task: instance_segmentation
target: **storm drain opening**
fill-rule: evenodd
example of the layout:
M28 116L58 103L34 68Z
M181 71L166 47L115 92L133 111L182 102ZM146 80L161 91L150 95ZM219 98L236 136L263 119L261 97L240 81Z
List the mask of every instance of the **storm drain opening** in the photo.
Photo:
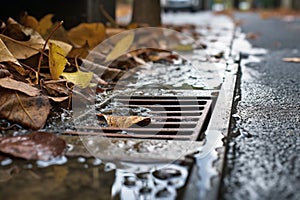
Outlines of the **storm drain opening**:
M82 135L95 135L100 134L105 137L122 138L134 138L174 140L200 140L202 132L204 132L209 119L213 100L211 97L191 96L127 96L125 95L112 98L104 107L98 108L99 112L107 116L115 115L120 116L124 115L139 116L149 118L149 122L145 124L141 123L134 124L129 127L114 127L108 126L104 118L99 118L99 127L89 126L77 127L77 134Z

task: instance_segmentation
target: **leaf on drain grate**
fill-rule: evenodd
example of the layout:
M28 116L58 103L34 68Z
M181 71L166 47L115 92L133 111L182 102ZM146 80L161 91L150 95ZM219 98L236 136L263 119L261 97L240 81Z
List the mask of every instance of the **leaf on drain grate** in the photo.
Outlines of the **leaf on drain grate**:
M137 124L143 126L144 126L150 123L151 121L152 120L148 117L134 116L117 116L109 115L97 114L97 116L102 117L105 119L109 127L122 128L128 128L135 124Z

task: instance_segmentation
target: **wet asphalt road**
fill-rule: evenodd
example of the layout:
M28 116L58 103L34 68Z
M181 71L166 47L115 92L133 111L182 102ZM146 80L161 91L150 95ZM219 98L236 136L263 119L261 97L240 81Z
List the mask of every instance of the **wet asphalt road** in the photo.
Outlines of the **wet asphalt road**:
M243 32L248 33L255 33L258 37L255 39L249 39L250 43L255 47L264 48L268 50L268 54L257 57L263 60L260 62L252 62L250 57L245 56L243 64L241 68L240 99L237 103L236 109L234 112L235 126L232 130L229 145L224 179L220 199L261 199L300 199L300 186L299 182L300 178L300 63L291 63L283 62L281 58L288 57L300 57L300 18L296 19L287 18L262 20L257 14L245 13L237 13L235 18L243 22L241 26Z

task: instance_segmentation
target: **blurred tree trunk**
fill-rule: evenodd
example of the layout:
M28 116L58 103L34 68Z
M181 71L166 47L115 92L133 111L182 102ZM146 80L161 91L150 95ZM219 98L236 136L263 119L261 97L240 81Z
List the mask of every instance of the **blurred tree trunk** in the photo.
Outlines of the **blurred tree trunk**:
M161 24L161 11L160 0L134 0L133 3L133 9L132 18L132 22L139 23L143 23L147 24L151 26L160 26Z
M292 7L292 0L282 0L281 3L281 7L287 9L291 9Z

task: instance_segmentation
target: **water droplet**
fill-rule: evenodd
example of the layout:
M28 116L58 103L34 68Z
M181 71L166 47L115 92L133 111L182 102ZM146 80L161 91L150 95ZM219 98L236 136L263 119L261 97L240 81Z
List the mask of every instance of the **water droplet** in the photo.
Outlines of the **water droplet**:
M80 157L77 159L79 163L83 163L87 160L83 157Z
M93 165L96 166L101 164L102 162L100 159L96 158L95 158L93 162Z
M0 162L1 167L2 166L6 166L12 164L13 160L12 162L12 159L8 158L5 159Z
M38 167L47 167L51 165L60 165L64 164L68 161L66 157L64 156L60 156L62 157L57 157L51 160L47 161L38 160L37 163Z
M113 163L106 163L104 169L105 172L108 172L113 170L116 169L116 165Z

